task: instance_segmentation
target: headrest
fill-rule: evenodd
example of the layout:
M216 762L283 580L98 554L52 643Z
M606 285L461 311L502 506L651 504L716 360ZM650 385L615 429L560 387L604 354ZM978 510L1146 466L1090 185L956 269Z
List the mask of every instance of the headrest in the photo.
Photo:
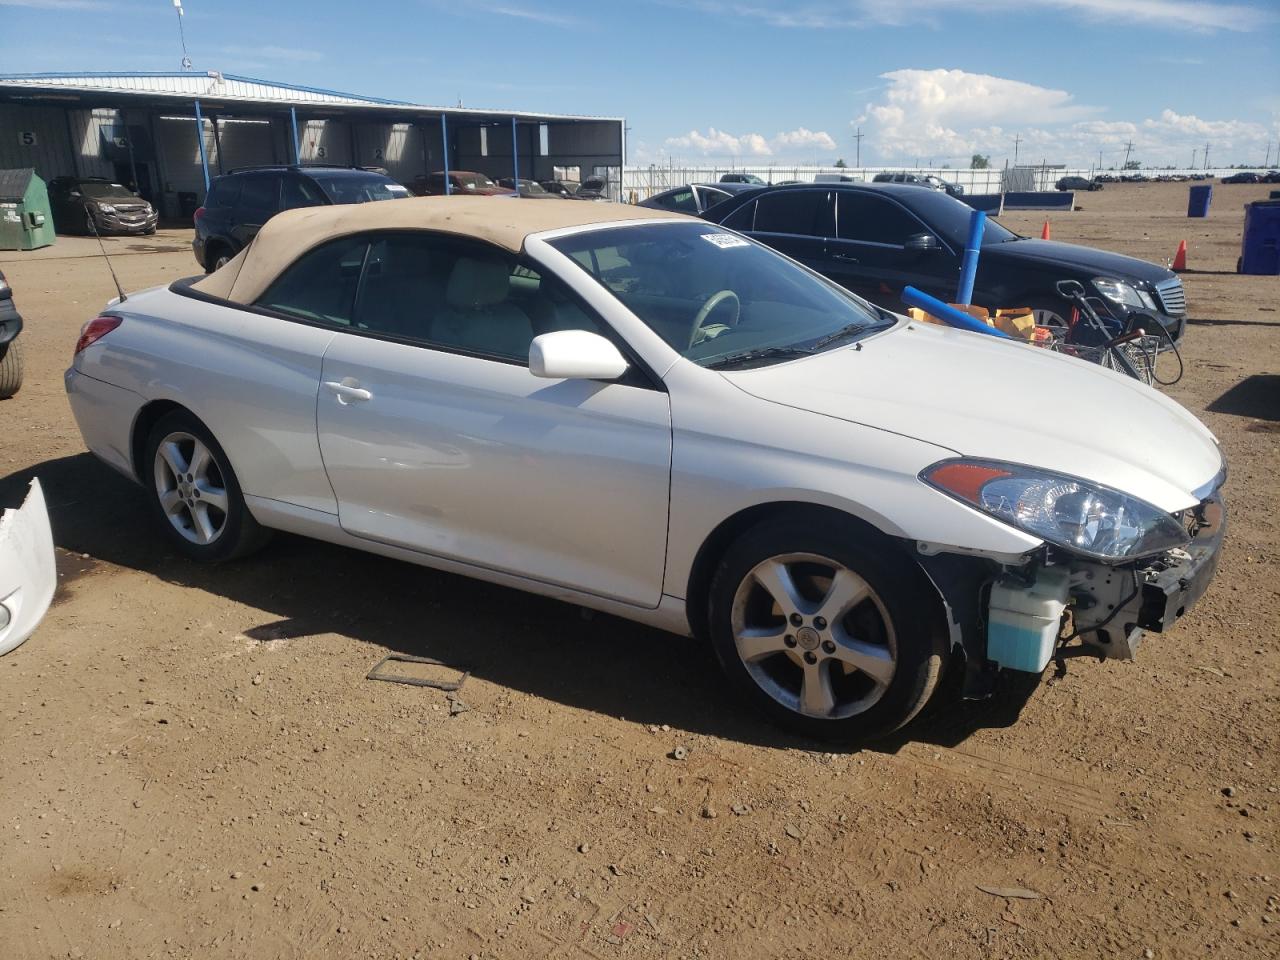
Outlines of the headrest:
M462 257L456 261L450 275L446 292L447 303L454 308L473 309L498 304L508 298L510 273L508 265L501 259Z

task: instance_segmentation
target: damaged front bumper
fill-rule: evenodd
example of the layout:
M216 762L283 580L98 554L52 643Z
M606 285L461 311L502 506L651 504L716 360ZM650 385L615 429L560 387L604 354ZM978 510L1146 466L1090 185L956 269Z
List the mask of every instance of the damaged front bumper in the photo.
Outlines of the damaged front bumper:
M53 541L44 495L38 480L33 480L28 494L21 507L0 514L0 655L7 653L25 641L37 627L50 606L57 582Z
M1133 659L1144 632L1163 633L1181 619L1205 593L1216 572L1227 527L1227 511L1219 491L1215 491L1184 517L1190 538L1189 544L1129 567L1104 568L1099 565L1074 565L1073 582L1077 571L1086 575L1073 584L1074 603L1072 614L1074 629L1085 645L1106 657Z

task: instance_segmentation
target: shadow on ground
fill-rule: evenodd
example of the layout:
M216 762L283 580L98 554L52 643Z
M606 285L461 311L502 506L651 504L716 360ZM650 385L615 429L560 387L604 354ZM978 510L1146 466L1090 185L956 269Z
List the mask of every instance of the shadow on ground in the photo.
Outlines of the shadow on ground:
M1212 412L1276 421L1280 421L1280 374L1258 374L1249 377L1233 386L1205 408Z
M261 553L231 564L204 567L173 553L152 529L142 490L86 454L49 461L0 480L0 505L20 503L32 476L39 476L48 502L56 545L68 552L59 557L61 590L91 589L93 560L143 571L171 583L218 595L271 614L262 624L245 623L240 632L261 639L294 639L333 633L371 644L370 667L388 651L432 657L494 683L598 713L761 745L797 749L844 750L842 745L818 744L781 734L727 694L707 645L546 598L305 538L279 534ZM929 710L899 737L874 746L892 753L912 739L953 746L981 727L1012 725L1035 685L980 703L959 700L954 675Z

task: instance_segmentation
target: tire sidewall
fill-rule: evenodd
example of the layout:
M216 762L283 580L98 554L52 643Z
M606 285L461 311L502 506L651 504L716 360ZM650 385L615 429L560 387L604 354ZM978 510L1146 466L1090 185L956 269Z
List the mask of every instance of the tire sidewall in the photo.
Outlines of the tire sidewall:
M814 739L854 742L886 735L908 722L924 707L937 684L948 655L948 646L929 615L932 600L922 602L922 591L934 591L923 571L886 538L868 542L866 532L822 518L818 523L793 520L769 522L746 533L729 550L717 569L710 588L708 619L713 650L735 691L780 726ZM734 596L743 580L757 564L770 557L792 553L814 553L842 563L863 578L879 597L892 622L897 646L897 671L882 698L861 714L838 720L825 720L797 714L762 691L737 653L730 618Z
M249 534L258 529L245 504L238 480L227 456L210 431L193 415L183 409L165 414L152 428L146 441L141 473L148 492L149 508L164 537L177 550L191 559L207 563L221 562L237 556ZM226 521L221 533L212 544L197 544L183 537L172 525L161 506L154 478L156 452L163 439L176 432L186 432L204 443L214 458L222 475L228 501Z

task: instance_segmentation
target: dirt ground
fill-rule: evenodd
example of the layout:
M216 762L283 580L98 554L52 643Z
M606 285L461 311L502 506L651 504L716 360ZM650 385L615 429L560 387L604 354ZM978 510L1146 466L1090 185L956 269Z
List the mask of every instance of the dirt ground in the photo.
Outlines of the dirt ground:
M0 409L0 503L18 503L30 476L40 476L50 499L62 581L54 607L31 641L0 660L0 954L7 958L275 957L592 958L629 957L1272 957L1280 955L1280 695L1280 480L1280 278L1235 276L1243 201L1266 196L1267 187L1217 185L1210 218L1186 220L1186 184L1118 185L1078 198L1083 211L1052 215L1052 234L1163 262L1189 241L1187 377L1170 391L1214 429L1229 455L1232 526L1217 580L1203 602L1167 636L1149 636L1134 664L1072 660L1066 678L1042 683L1026 703L942 704L893 744L834 754L779 735L728 699L708 655L692 642L477 582L287 536L245 563L208 570L171 555L145 524L142 493L85 454L60 383L79 328L113 294L110 277L85 240L66 239L39 254L0 253L27 323L27 386ZM195 272L187 230L110 242L122 283L131 290ZM429 655L470 673L454 707L443 692L364 679L387 651ZM1028 417L1072 417L1072 397L1023 397ZM1044 214L1021 214L1004 222L1038 236Z

